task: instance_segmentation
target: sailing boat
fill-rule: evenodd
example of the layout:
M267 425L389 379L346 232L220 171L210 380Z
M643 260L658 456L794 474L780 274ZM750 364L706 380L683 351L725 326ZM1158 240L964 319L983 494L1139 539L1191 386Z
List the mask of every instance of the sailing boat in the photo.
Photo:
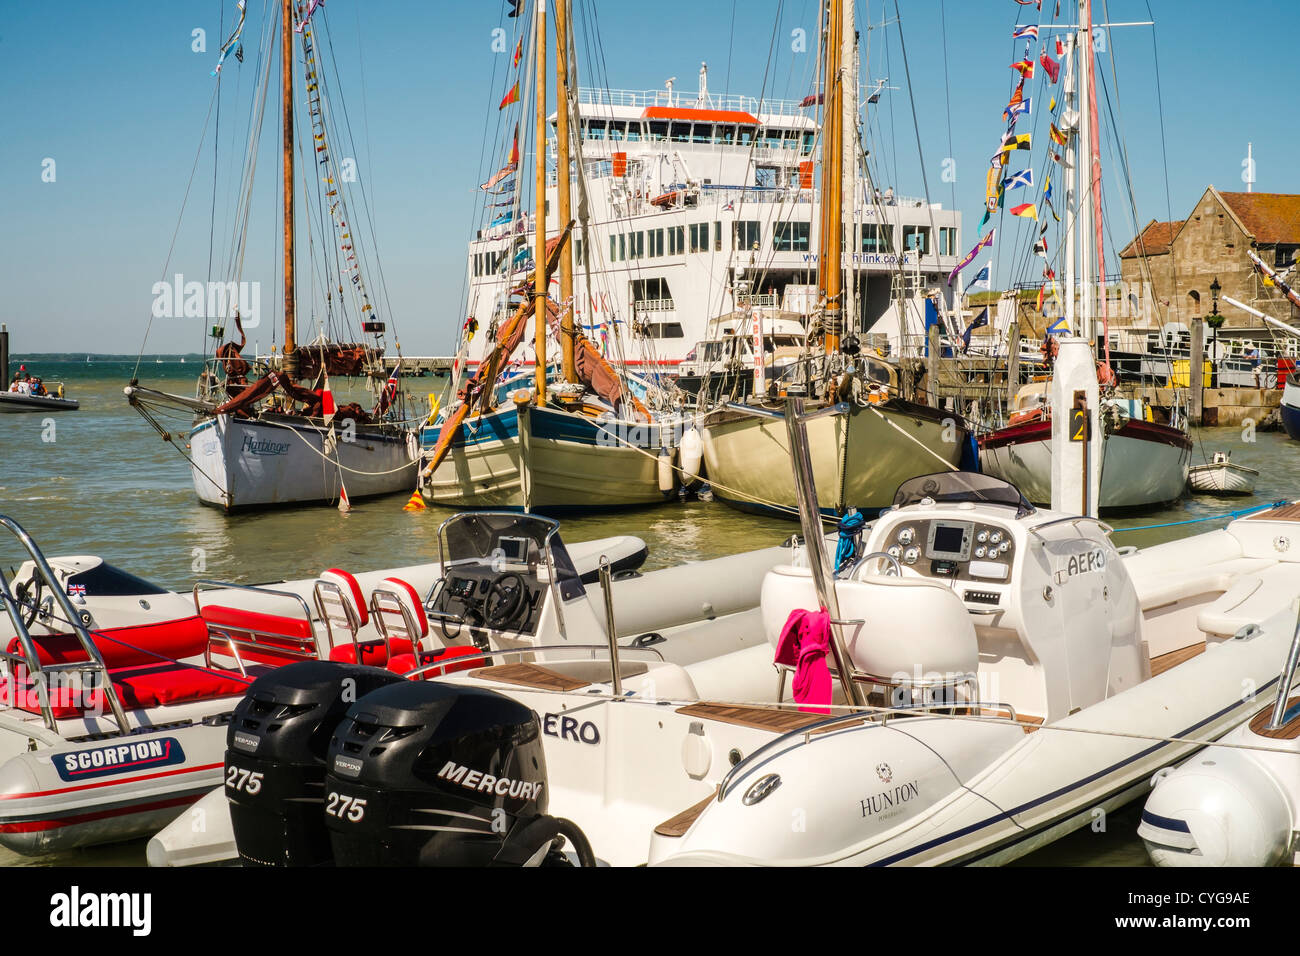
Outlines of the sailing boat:
M785 373L803 374L802 392L821 402L820 412L807 422L816 494L828 513L841 513L853 506L864 512L888 508L900 483L918 475L957 469L967 448L969 432L961 416L900 398L898 370L880 358L861 353L852 330L844 334L845 297L853 292L842 283L844 264L844 205L854 202L853 189L845 191L846 166L856 171L856 107L845 107L856 101L856 50L852 3L829 0L825 32L825 108L822 129L822 166L818 294L822 303L823 355L810 356ZM796 497L782 407L757 394L744 405L730 403L703 414L700 420L705 465L714 496L739 509L797 517ZM851 51L849 67L844 67L845 50ZM850 126L846 140L846 112Z
M558 67L556 217L563 229L555 239L547 242L545 157L547 28L544 3L538 3L534 20L536 117L535 264L532 281L512 291L519 303L510 319L501 325L491 352L461 389L458 401L429 436L433 441L420 474L420 493L429 502L452 507L506 507L551 512L659 504L676 489L675 472L664 451L667 429L654 421L624 379L574 325L569 131L572 45L569 39L569 0L555 0ZM535 372L533 388L517 388L505 396L497 378L522 343L529 317L534 325ZM564 389L552 389L548 383L546 350L548 330L561 342ZM548 297L551 277L558 269L560 304ZM517 144L511 158L517 168Z
M361 268L341 175L329 146L325 92L319 79L312 20L317 5L313 3L295 24L293 0L282 0L280 7L283 148L283 281L284 343L278 362L252 364L241 356L246 342L238 306L232 310L237 337L218 346L199 379L196 400L143 388L133 380L126 390L128 401L161 433L166 432L152 414L152 406L180 407L194 411L197 419L187 438L193 484L200 502L230 511L256 507L332 503L409 490L414 485L418 444L401 416L400 361L382 385L375 407L368 411L355 402L336 407L328 376L363 375L381 381L384 323L375 320ZM321 171L318 206L308 212L330 223L337 249L331 250L344 277L325 293L330 316L354 306L362 316L361 330L372 337L371 344L339 343L322 336L304 347L296 343L294 140L294 34L301 35L316 169ZM243 24L241 3L240 27L223 48L223 56L237 42ZM268 66L261 83L269 82L270 34L264 52ZM221 323L211 329L214 339L224 338L226 328Z
M1083 338L1095 346L1093 303L1098 290L1106 355L1097 365L1099 386L1112 393L1116 378L1110 366L1107 303L1104 288L1104 249L1098 119L1090 0L1080 0L1080 31L1057 51L1066 55L1060 130L1052 123L1054 141L1064 140L1067 187L1067 219L1064 248L1065 297L1063 322L1068 330L1078 328ZM1192 445L1184 429L1157 422L1143 399L1120 399L1112 394L1101 399L1103 449L1098 504L1101 509L1152 507L1179 499L1187 487ZM1048 383L1032 383L1019 390L1008 425L979 438L981 470L1015 484L1034 504L1052 503L1052 409L1047 401ZM1043 348L1049 364L1056 354L1056 339L1049 334ZM1095 227L1092 237L1083 237L1081 225L1090 220ZM1046 260L1045 229L1035 250ZM1079 318L1076 326L1075 275L1079 276ZM1052 280L1050 266L1044 276Z

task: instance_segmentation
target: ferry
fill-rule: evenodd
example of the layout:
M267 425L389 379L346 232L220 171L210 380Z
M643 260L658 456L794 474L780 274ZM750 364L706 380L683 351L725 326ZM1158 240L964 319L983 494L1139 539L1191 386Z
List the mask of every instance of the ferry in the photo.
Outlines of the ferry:
M716 320L744 310L807 315L816 309L818 194L814 186L815 160L820 151L816 97L795 101L711 93L705 64L701 66L697 94L678 92L670 79L663 90L580 89L576 95L577 145L590 209L587 229L575 225L575 314L580 331L640 373L674 375L698 343L716 336ZM960 257L961 213L860 180L853 184L854 212L845 259L851 261L850 329L886 354L898 354L907 335L922 335L922 311L899 305L937 293L953 306L947 279ZM484 358L496 327L509 317L509 292L534 268L529 217L510 210L491 219L469 242L467 330L486 329L461 345L471 370ZM556 219L556 163L548 172L548 236L564 227Z

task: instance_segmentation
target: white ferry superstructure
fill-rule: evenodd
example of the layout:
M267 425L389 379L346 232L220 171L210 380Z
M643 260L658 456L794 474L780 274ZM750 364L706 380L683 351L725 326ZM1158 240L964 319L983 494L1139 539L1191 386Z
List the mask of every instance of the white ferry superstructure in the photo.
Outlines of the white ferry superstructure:
M585 169L589 208L588 226L574 228L575 319L587 336L636 369L671 373L710 331L710 321L746 307L804 315L816 310L819 204L814 180L818 130L815 105L709 93L703 68L698 96L685 96L672 90L580 89L573 146ZM904 335L923 335L921 296L938 292L950 308L952 294L946 281L960 254L960 212L874 188L863 178L854 183L854 212L845 260L853 281L846 329L875 335L872 342L897 355ZM533 268L531 217L526 215L484 226L468 246L469 317L488 332L505 314L507 293ZM548 236L557 233L554 140L548 140L552 161L548 190ZM471 367L481 359L492 335L478 334L471 340L466 356ZM574 165L574 207L579 195ZM533 362L530 349L523 354L524 365Z

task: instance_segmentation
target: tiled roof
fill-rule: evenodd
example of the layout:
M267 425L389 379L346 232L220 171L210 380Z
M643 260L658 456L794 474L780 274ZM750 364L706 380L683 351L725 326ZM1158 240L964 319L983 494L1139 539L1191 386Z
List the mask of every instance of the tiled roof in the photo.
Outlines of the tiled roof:
M1300 194L1222 192L1221 196L1259 244L1268 245L1279 243L1300 243Z
M1169 252L1174 236L1184 221L1162 222L1152 220L1137 238L1120 252L1120 258L1138 258L1144 255L1149 256L1162 255Z

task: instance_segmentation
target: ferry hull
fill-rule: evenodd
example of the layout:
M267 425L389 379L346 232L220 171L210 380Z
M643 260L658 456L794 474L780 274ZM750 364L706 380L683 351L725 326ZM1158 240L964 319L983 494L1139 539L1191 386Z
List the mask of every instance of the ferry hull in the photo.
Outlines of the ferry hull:
M530 407L522 415L513 407L467 421L443 462L422 484L421 493L428 502L448 507L514 508L555 513L659 504L666 499L658 480L657 440L659 426L601 422L572 414Z
M909 403L895 401L868 407L841 405L841 411L809 420L807 424L817 499L829 514L850 506L866 512L890 507L899 484L911 478L958 467L968 433L962 419ZM786 517L798 516L784 417L758 416L728 409L710 413L702 423L705 464L715 497L740 510L764 511Z
M1103 455L1100 507L1105 509L1151 507L1180 499L1187 485L1191 454L1191 441L1175 429L1143 422L1130 421L1123 428L1106 436ZM1033 504L1048 505L1051 501L1051 421L1037 421L997 431L980 442L980 470L1014 484Z
M397 432L362 426L357 428L354 441L339 440L328 456L323 452L326 434L312 424L271 419L247 420L222 415L200 424L190 434L193 485L201 503L230 510L289 505L328 504L336 502L344 485L350 500L413 490L417 466L405 437Z

